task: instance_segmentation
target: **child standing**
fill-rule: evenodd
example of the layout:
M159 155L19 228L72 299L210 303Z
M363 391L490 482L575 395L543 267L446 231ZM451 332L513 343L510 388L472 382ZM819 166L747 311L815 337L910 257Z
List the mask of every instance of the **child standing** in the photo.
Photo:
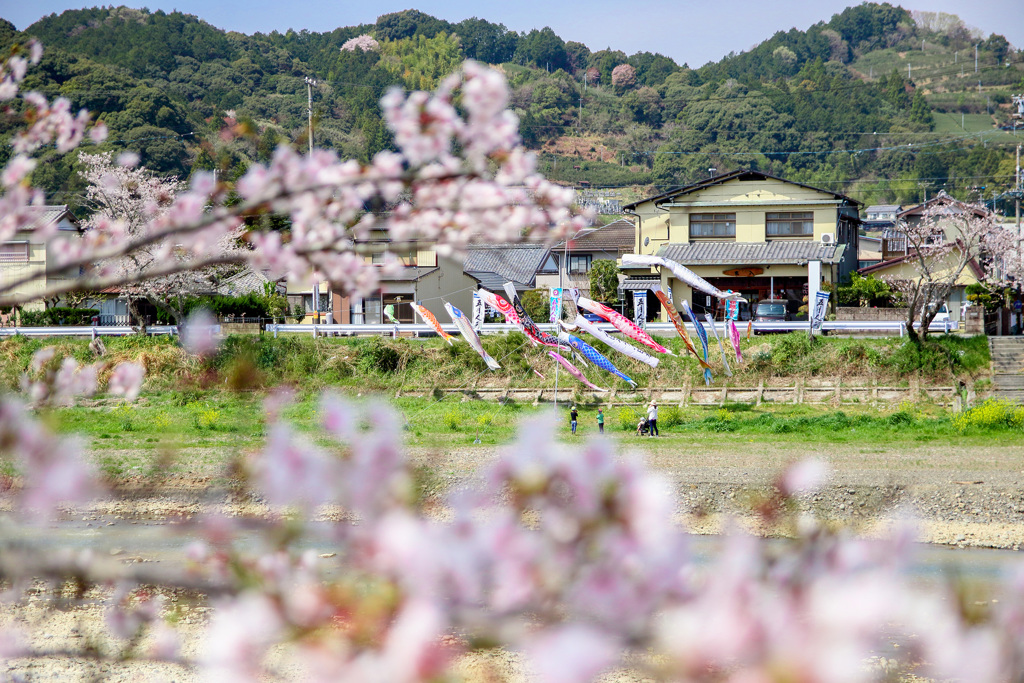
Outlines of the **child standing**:
M604 417L603 412L600 407L597 414L597 422L599 430L599 433L604 434Z
M571 432L575 436L577 428L578 412L576 406L572 406L570 413L570 418Z

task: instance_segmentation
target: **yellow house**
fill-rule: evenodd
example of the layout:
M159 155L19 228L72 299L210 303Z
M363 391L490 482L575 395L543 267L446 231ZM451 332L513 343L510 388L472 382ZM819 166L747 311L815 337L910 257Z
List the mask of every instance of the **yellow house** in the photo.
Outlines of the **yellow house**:
M23 306L27 310L41 310L46 307L42 298L31 300L35 296L41 296L49 284L61 279L47 272L47 265L52 262L51 245L37 237L37 232L54 224L60 233L78 234L81 230L78 221L69 211L67 205L46 205L32 208L37 217L28 229L16 233L11 239L0 244L0 287L3 291L0 295L0 306L7 295L23 300L27 296L31 301ZM8 292L6 288L17 282L23 282Z
M759 171L739 170L625 205L624 211L637 217L636 254L657 255L680 263L722 290L739 291L752 303L765 298L787 299L787 308L792 314L824 284L840 282L856 270L860 202L838 193L782 179ZM717 303L702 292L696 292L666 271L660 273L660 289L671 292L673 303L686 298L697 313L713 310ZM648 289L652 270L632 269L622 287L626 290ZM648 319L656 318L660 310L656 298L648 297Z

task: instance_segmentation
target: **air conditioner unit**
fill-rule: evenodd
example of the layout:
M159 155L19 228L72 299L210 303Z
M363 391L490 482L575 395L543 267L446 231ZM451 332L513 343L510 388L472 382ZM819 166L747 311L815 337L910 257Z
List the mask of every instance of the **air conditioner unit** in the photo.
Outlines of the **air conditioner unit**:
M833 233L823 233L821 236L821 244L833 244L835 241L835 237Z

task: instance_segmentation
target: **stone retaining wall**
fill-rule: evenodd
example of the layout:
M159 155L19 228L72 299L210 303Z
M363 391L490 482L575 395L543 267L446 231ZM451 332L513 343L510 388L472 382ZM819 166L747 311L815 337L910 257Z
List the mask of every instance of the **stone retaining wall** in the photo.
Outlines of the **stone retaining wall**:
M709 406L722 405L726 403L823 404L839 405L848 404L884 404L895 407L902 402L928 402L947 407L961 408L962 400L955 386L923 386L912 380L908 387L881 386L872 381L839 383L817 380L811 380L783 386L767 385L762 381L756 387L728 386L688 386L670 388L599 392L569 388L560 388L557 396L558 402L575 401L585 404L601 404L606 406L643 405L653 400L662 405L686 405ZM511 400L536 404L554 401L556 397L554 388L509 388L477 387L460 389L439 389L444 394L463 394L463 400ZM430 396L435 390L402 389L395 396ZM969 392L968 404L974 401L973 392Z

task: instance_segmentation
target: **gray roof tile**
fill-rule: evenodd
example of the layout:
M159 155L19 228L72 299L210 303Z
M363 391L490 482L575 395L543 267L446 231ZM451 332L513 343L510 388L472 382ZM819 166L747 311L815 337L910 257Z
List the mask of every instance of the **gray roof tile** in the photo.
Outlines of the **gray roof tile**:
M486 280L486 274L490 273L499 276L502 282L510 281L532 287L535 281L536 274L545 262L550 250L545 244L504 244L502 245L472 246L468 248L463 270L482 281Z
M800 261L820 260L824 263L840 263L844 245L826 244L811 240L790 240L753 243L729 242L698 242L665 244L658 250L657 255L677 262L685 266L698 265L749 265L794 264Z

